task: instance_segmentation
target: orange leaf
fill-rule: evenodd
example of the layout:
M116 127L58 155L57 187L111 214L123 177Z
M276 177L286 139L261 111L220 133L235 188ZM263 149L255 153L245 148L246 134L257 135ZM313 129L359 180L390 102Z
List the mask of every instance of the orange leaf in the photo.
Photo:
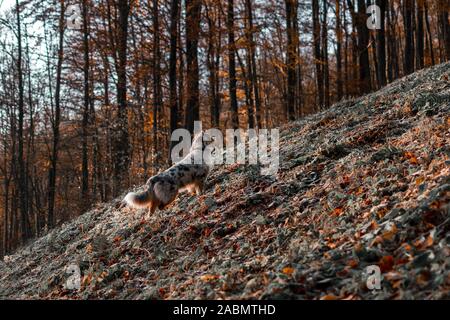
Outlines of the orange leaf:
M343 213L343 209L342 207L338 207L334 209L332 213L332 215L339 216Z
M295 270L291 267L286 267L282 269L282 273L283 273L287 275L292 275L294 271Z
M387 231L383 233L382 238L385 240L392 240L392 239L395 235L396 234L398 229L397 228L395 224L393 224L390 230Z
M352 268L354 268L358 266L358 261L357 261L353 259L352 259L348 261L347 265L351 267Z
M372 220L370 226L371 230L374 230L378 228L378 223L374 220Z
M409 160L410 164L414 164L414 165L418 164L418 160L416 156L415 157L414 153L410 152L405 152L404 154L405 158Z
M389 255L390 256L384 256L380 259L379 264L380 270L383 272L387 272L391 270L394 264L394 260L393 256Z
M418 177L415 181L416 186L420 185L424 180L424 177Z
M426 239L423 245L424 245L424 248L427 248L433 245L434 240L432 236L433 235L429 235Z
M359 186L355 193L357 195L359 195L363 193L364 191L363 187L360 186L360 188Z
M209 282L217 279L220 277L218 275L206 274L207 275L203 275L200 277L200 281L201 280L205 282Z
M322 300L336 300L340 299L336 296L332 295L327 295L323 296L319 299Z
M212 230L211 228L205 228L203 231L204 236L207 237L211 234Z

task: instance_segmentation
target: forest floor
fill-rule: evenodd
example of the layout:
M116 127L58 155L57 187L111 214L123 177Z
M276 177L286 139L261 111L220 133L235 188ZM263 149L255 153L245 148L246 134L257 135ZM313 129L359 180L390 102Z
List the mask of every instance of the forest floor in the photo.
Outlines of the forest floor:
M209 176L204 194L197 198L183 193L167 210L158 212L144 221L145 211L120 207L120 199L100 205L76 219L64 224L7 257L0 264L0 298L83 299L450 299L450 63L426 69L394 82L381 90L360 98L341 102L327 110L282 127L280 133L280 167L278 177L260 176L258 166L228 165L215 168ZM367 266L378 265L382 274L380 290L367 289ZM69 274L67 269L72 263L81 268L81 289L72 291L66 287Z

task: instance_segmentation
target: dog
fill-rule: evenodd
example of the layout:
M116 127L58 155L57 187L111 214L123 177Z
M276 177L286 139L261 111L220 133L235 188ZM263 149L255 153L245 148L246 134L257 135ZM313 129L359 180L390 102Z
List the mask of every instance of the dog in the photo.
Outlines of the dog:
M126 195L124 202L129 206L135 208L149 208L150 213L154 213L156 209L162 210L174 201L180 191L188 190L193 195L200 195L203 190L205 181L210 171L210 167L203 159L201 164L194 164L193 161L198 156L202 157L205 146L205 142L203 138L206 134L201 132L194 137L192 145L189 152L182 160L166 170L152 177L146 182L144 191L137 193L131 192Z

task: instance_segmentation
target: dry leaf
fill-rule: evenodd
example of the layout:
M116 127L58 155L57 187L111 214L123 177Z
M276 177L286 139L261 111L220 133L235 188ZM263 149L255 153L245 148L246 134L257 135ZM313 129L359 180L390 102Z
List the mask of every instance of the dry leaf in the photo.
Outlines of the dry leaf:
M332 215L339 216L343 213L343 209L342 207L338 207L334 209L332 213Z
M208 282L213 281L219 278L220 277L219 275L207 274L206 275L202 275L200 278L200 280L205 281L203 282Z
M282 273L288 275L292 275L294 271L295 270L291 267L286 267L282 269Z
M393 256L389 255L388 256L384 256L380 259L379 264L380 269L382 273L392 270L392 268L394 264L394 260Z
M319 299L322 300L338 300L339 298L339 297L332 295L327 295L323 296Z

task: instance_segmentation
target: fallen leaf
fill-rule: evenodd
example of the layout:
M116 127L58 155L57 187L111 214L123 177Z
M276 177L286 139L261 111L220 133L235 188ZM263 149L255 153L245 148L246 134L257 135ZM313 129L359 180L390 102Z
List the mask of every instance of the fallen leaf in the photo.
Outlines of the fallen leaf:
M392 270L392 268L394 264L394 260L393 256L389 255L388 256L384 256L380 259L379 264L380 269L382 273Z
M332 213L332 215L339 216L343 213L343 209L342 207L338 207L334 209Z
M207 274L206 275L202 275L199 279L205 282L209 282L217 279L221 276L217 275Z
M353 268L357 267L359 263L358 261L354 259L350 259L347 264L349 266L352 268Z
M392 240L393 236L394 237L398 230L395 224L392 224L391 229L387 231L382 234L382 238L385 240Z
M336 300L340 299L336 296L332 295L327 295L323 296L319 299L322 300Z
M410 164L416 165L418 164L418 160L416 156L411 152L405 152L404 154L405 158L409 160Z
M291 267L286 267L282 269L282 273L288 275L292 275L294 271L295 270Z

